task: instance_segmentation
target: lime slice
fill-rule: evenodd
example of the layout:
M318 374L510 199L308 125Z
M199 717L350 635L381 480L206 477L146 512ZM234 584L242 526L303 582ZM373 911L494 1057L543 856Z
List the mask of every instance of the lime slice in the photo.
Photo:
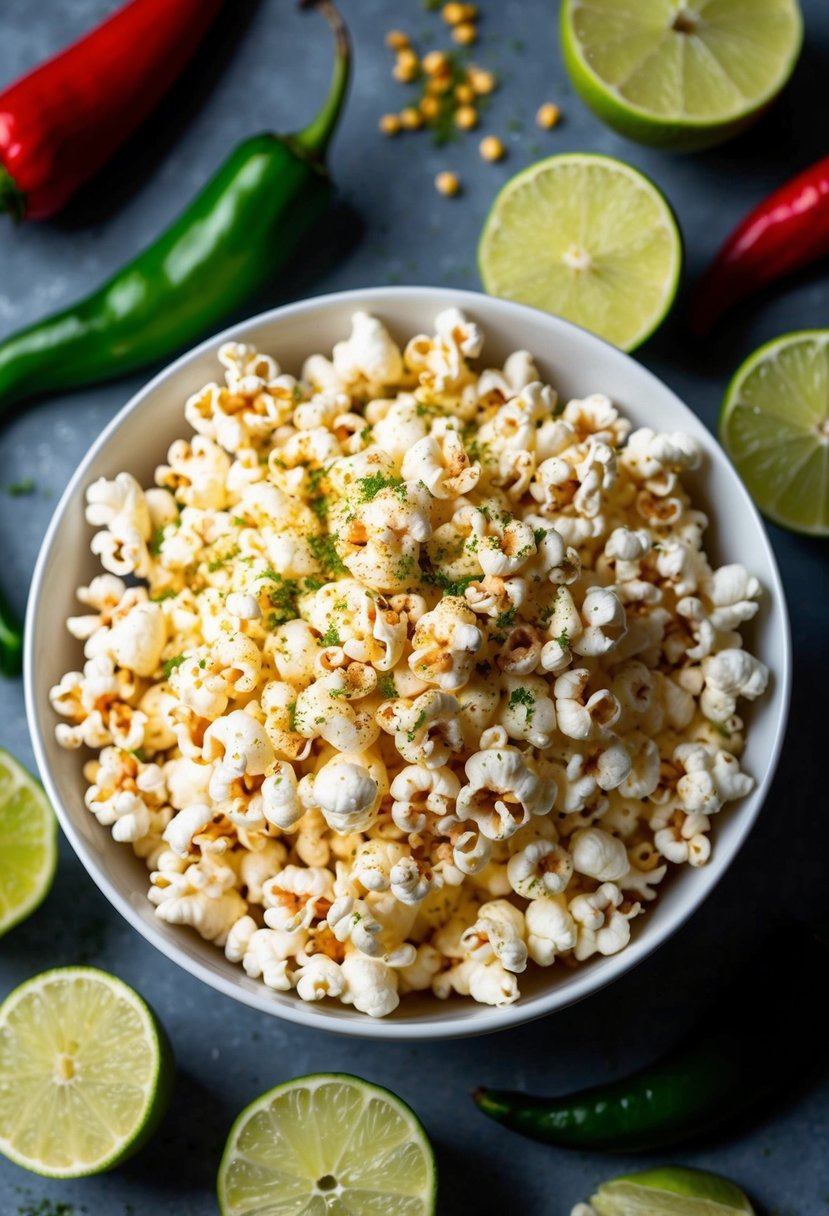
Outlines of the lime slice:
M8 753L0 748L0 936L26 917L41 903L51 887L57 859L56 820L40 784Z
M670 1166L657 1168L619 1177L603 1184L589 1202L598 1216L733 1216L739 1214L754 1216L754 1210L744 1192L732 1182L719 1176L685 1167Z
M627 351L636 347L654 331L669 310L677 291L682 261L682 242L673 214L663 195L645 176L623 162L602 155L562 154L538 162L511 178L497 196L486 220L479 246L479 267L484 287L490 294L524 303L575 322Z
M561 15L561 41L565 65L578 94L603 121L626 136L640 142L681 150L701 149L723 141L748 126L778 94L791 75L802 43L803 23L797 0L565 0Z
M795 531L824 536L829 534L829 329L786 334L757 349L738 369L726 393L719 421L720 439L760 510L771 520Z
M78 1177L111 1168L136 1151L155 1130L168 1103L174 1069L170 1046L154 1014L136 993L116 977L92 968L72 967L43 972L15 989L0 1007L0 1150L17 1164L41 1175L63 1178Z
M265 1093L242 1112L231 1129L218 1175L218 1197L222 1216L384 1216L427 1216L435 1211L436 1173L432 1150L423 1128L411 1109L391 1092L346 1074L317 1074L289 1081Z

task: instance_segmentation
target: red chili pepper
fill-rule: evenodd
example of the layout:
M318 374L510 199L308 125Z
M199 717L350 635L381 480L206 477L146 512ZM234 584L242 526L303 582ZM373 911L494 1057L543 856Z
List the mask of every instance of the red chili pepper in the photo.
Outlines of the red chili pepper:
M776 280L829 254L829 157L825 157L774 192L755 208L728 237L699 283L692 309L692 326L698 332L705 333L723 313L755 290Z
M189 61L222 6L224 0L132 0L101 25L0 93L0 210L8 210L19 218L44 219L58 212L85 181L92 177L149 114Z

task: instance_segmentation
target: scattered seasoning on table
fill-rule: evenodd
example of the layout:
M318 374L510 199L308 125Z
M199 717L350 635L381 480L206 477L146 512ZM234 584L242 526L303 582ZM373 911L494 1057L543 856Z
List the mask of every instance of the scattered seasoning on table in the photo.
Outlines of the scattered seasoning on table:
M439 193L448 197L453 197L458 195L461 190L461 183L459 177L454 173L450 171L444 171L437 174L435 181L435 187Z
M560 123L561 117L561 113L559 108L556 104L548 102L541 105L538 110L536 116L537 125L543 129L551 129L555 127Z

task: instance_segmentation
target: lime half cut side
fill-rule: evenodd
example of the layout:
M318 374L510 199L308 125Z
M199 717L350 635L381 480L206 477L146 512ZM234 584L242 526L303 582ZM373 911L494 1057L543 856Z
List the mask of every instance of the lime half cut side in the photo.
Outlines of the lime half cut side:
M222 1216L385 1216L431 1216L435 1209L436 1173L431 1146L414 1112L391 1092L346 1074L320 1074L291 1080L265 1093L242 1112L230 1132L218 1175L218 1197Z
M598 1216L754 1216L754 1209L743 1191L728 1179L688 1167L666 1166L619 1177L603 1184L589 1202Z
M578 93L603 121L631 139L676 150L693 150L722 142L750 124L780 92L793 71L802 43L803 23L797 0L565 0L561 14L561 40L565 66Z
M537 162L508 181L496 198L484 226L479 247L479 268L485 289L489 294L523 303L570 320L626 350L635 349L658 327L674 301L682 266L682 242L674 216L663 195L647 177L623 162L600 155L575 153L556 156Z
M829 535L829 329L786 334L757 349L738 369L726 393L719 421L719 435L724 447L760 510L771 520L795 531L820 536Z
M117 1165L144 1143L154 1131L167 1106L173 1074L172 1055L165 1036L151 1010L135 992L117 978L93 968L73 967L44 972L16 988L0 1007L0 1151L20 1166L47 1177L70 1178L96 1173Z
M7 752L0 748L0 936L24 919L39 905L51 887L57 860L57 833L55 816L42 788L35 778Z

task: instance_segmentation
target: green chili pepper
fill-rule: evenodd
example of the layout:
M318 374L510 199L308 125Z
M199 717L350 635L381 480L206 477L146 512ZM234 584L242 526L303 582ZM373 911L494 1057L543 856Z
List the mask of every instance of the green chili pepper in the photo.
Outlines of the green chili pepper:
M329 205L333 187L322 160L340 115L348 85L351 59L347 29L330 0L316 0L335 36L336 57L328 98L315 120L300 132L285 137L267 133L254 136L237 147L208 184L167 232L90 297L0 342L0 415L24 399L49 391L76 388L120 375L170 356L219 323L273 278Z
M22 627L0 588L0 674L11 677L19 674L22 656Z
M661 1059L618 1081L598 1085L558 1098L536 1097L513 1091L478 1089L473 1097L482 1112L513 1130L549 1144L583 1150L644 1151L672 1145L733 1122L814 1067L824 1037L823 1018L814 989L816 977L825 974L827 954L803 926L797 926L766 951L713 1008L699 1029Z

